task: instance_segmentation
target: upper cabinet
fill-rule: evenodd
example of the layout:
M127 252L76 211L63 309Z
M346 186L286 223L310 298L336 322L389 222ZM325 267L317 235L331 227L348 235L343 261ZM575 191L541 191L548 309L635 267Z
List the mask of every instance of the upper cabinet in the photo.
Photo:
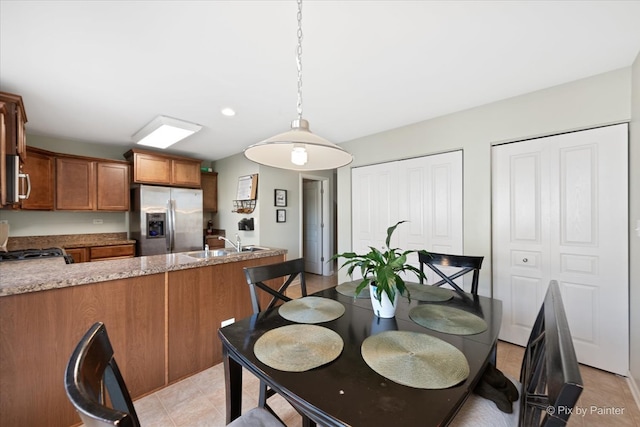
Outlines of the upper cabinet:
M54 210L55 178L55 153L31 147L26 147L27 155L22 168L24 173L29 175L30 179L30 194L28 198L21 201L20 208L26 210ZM26 193L26 189L21 189L21 193Z
M22 97L18 95L4 92L0 92L0 102L4 103L5 114L4 112L5 123L4 130L5 134L6 154L11 155L19 155L23 162L26 156L26 128L27 119Z
M153 184L194 188L201 188L201 179L200 170L201 160L136 149L133 149L124 154L125 158L133 163L133 182L138 183Z
M203 191L203 212L217 212L217 172L201 172L201 187Z
M114 211L129 211L129 167L128 163L120 161L88 158L72 156L58 156L56 160L56 210L91 210Z

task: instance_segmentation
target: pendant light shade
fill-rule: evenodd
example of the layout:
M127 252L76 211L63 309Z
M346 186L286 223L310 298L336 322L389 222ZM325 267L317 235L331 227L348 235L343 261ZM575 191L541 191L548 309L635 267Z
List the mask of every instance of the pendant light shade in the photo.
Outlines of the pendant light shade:
M352 162L352 155L336 145L310 132L308 120L302 119L302 0L297 0L298 12L297 16L298 24L297 68L298 72L298 99L297 106L298 118L291 123L291 130L274 136L246 148L244 154L248 159L257 163L277 168L301 171L323 170L339 168Z
M274 136L251 146L244 150L244 154L250 160L265 165L278 168L301 171L310 170L324 170L342 167L352 162L352 155L336 145L319 136L312 133L309 129L308 122L302 119L292 121L291 130Z

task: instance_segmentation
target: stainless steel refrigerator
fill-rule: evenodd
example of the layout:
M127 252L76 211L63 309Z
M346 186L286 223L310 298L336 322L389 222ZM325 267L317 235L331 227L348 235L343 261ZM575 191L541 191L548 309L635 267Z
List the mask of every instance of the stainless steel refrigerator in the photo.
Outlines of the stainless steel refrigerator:
M203 219L202 190L144 185L137 185L131 188L130 236L137 241L137 255L144 256L198 250L203 248Z

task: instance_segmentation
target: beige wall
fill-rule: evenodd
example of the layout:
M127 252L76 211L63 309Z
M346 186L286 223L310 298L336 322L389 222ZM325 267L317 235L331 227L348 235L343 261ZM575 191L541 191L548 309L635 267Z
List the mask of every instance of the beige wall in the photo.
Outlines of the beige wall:
M631 100L632 120L630 126L629 164L630 178L629 188L630 196L629 204L630 210L630 289L630 371L635 385L636 398L640 405L640 290L640 240L640 231L636 232L635 228L639 227L640 215L640 52L632 67L632 83Z
M463 150L464 196L464 253L486 256L480 279L480 294L491 295L491 145L631 120L632 70L634 87L633 91L634 119L631 129L631 214L633 225L640 216L640 66L637 59L633 66L479 107L354 140L341 145L355 156L354 164L338 170L338 252L351 251L351 167L377 163L459 149ZM631 371L637 382L640 377L640 316L636 308L640 306L640 264L632 260L640 260L640 239L634 234L631 249L631 345ZM339 283L347 280L344 270L339 271Z

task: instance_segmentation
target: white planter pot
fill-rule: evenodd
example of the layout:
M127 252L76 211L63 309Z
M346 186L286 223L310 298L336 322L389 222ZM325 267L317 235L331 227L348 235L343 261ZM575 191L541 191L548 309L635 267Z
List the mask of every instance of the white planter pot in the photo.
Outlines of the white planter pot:
M372 306L374 312L378 317L385 318L391 318L395 316L396 306L398 299L399 292L396 289L395 297L393 302L391 302L386 292L382 292L381 301L378 301L376 294L377 287L372 285L369 286Z

